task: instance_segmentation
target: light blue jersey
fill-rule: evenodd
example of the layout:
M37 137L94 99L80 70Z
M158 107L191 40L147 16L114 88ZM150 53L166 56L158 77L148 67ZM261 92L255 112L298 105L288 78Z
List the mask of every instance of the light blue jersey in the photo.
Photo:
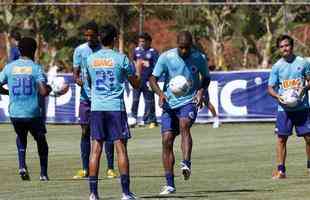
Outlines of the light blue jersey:
M164 88L163 90L168 99L168 103L170 108L174 109L182 106L192 102L195 95L200 86L200 76L205 77L209 77L209 73L206 60L200 52L193 48L191 50L190 56L184 59L179 56L177 47L161 54L156 64L152 74L156 77L160 77L164 74ZM178 75L182 75L191 83L190 88L186 94L182 96L178 96L178 97L173 94L168 86L170 80Z
M40 99L37 85L39 82L46 83L46 78L44 74L41 66L35 63L29 59L19 59L6 65L3 70L0 74L0 84L8 84L10 101L9 107L9 111L10 117L15 118L30 118L39 117L43 116L43 109L40 105Z
M90 101L91 99L90 92L90 88L88 83L86 66L87 64L87 58L93 53L101 49L101 47L99 44L94 50L90 48L87 42L86 42L77 47L74 52L73 57L73 67L79 69L80 69L80 73L83 84L81 91L80 100L83 101Z
M87 60L87 67L88 71L91 81L91 94L92 98L91 107L91 111L125 111L124 99L123 96L125 85L125 80L127 80L127 77L134 75L133 69L132 65L127 57L123 54L117 52L111 49L103 48L90 56Z
M269 78L268 85L271 86L275 87L275 88L280 95L282 94L285 89L288 89L293 88L299 86L305 86L306 80L305 82L305 77L306 75L310 75L310 64L306 60L301 57L296 56L293 61L289 63L284 59L282 58L278 61L272 66L272 70ZM279 103L278 107L278 111L284 111L282 110L293 111L302 110L308 108L309 108L308 97L308 92L306 92L305 96L300 104L294 108L283 108Z

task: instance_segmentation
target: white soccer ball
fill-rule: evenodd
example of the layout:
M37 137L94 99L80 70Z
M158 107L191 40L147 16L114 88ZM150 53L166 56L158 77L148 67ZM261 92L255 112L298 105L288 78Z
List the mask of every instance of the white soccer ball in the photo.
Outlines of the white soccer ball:
M190 87L189 81L183 76L182 75L178 75L171 79L169 83L169 87L172 92L175 96L182 96L187 93Z
M51 93L50 94L51 96L55 96L56 97L60 96L64 94L68 91L69 87L69 86L65 81L63 77L56 77L52 79L50 85L52 89Z
M300 98L300 96L298 92L299 91L297 91L293 89L288 89L284 91L281 96L284 102L282 103L286 106L292 108L297 106L299 102Z

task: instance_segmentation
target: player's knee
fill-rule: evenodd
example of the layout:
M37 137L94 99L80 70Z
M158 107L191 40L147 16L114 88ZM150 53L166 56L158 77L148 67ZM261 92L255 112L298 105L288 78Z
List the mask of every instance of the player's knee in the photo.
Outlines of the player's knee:
M282 137L278 136L278 143L281 145L285 145L287 141L287 140L289 138L285 137L280 136Z
M172 148L173 146L173 140L169 138L163 138L162 143L164 149L166 148L169 149L167 148Z

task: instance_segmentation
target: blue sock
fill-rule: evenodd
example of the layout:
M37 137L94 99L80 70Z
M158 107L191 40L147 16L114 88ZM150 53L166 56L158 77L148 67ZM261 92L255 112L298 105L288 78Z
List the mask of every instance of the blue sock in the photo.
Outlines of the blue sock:
M26 154L27 142L27 138L25 139L24 137L23 142L19 136L16 137L16 142L18 154L19 165L19 169L26 168Z
M89 181L90 193L92 193L96 195L97 196L98 196L98 192L97 188L98 186L98 177L96 176L89 176Z
M83 169L88 171L89 162L90 150L91 149L90 136L88 135L86 136L82 136L81 139L80 147L81 149L81 157L82 161Z
M114 169L114 143L112 142L106 142L105 145L105 150L107 161L107 165L108 169Z
M307 168L310 169L310 160L308 160L307 163Z
M174 175L172 173L168 172L166 172L165 176L166 178L167 186L175 187L174 180Z
M281 172L285 173L286 170L285 165L281 164L282 165L278 165L278 171L282 171Z
M130 183L130 179L128 174L124 174L122 175L121 176L121 180L122 192L127 195L130 193L130 187L129 189Z
M182 162L188 166L190 169L191 167L191 161L187 160L183 160Z

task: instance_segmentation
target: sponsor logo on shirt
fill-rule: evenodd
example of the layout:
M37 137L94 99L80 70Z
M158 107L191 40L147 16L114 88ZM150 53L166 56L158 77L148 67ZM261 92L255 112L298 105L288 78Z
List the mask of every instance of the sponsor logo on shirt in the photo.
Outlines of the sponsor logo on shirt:
M91 64L93 68L112 68L113 66L113 59L107 58L97 58L99 59L94 59Z
M14 66L12 72L12 74L16 75L21 74L32 74L32 67L30 66Z
M284 80L282 83L282 87L283 89L287 89L294 88L302 86L300 85L302 84L300 79L290 79L288 80Z

